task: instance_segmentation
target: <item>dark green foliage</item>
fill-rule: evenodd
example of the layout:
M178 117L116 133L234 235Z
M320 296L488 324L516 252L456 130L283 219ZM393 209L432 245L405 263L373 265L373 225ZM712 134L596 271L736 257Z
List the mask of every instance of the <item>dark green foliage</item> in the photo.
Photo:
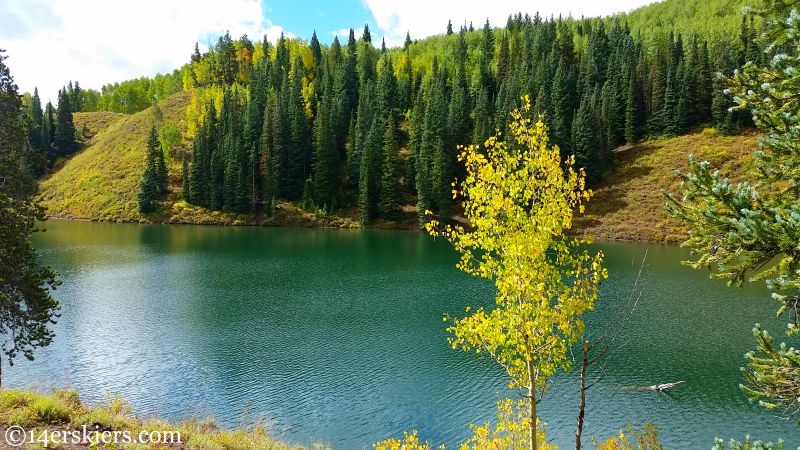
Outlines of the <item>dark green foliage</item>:
M332 96L325 96L320 107L314 125L314 145L315 149L314 166L314 184L313 189L315 202L319 206L331 209L335 206L335 202L339 185L338 175L339 161L339 154L336 144L333 127L334 119L333 115Z
M716 81L726 85L736 100L738 109L751 110L756 125L766 134L754 154L755 180L735 185L705 162L689 159L689 172L683 175L685 190L681 199L670 196L669 208L672 215L693 229L685 244L696 258L690 265L695 268L713 268L712 277L726 279L737 286L747 280L764 280L778 304L777 316L788 316L787 336L795 339L800 331L800 260L796 244L800 241L800 142L800 103L797 93L800 88L800 10L795 2L768 0L754 13L764 21L764 30L757 42L766 53L763 63L748 62L730 79ZM785 344L775 345L766 331L757 326L754 330L759 350L746 356L745 376L748 384L743 390L763 406L789 416L800 411L800 350ZM729 121L728 116L720 117L721 111L712 111L718 120ZM729 55L723 47L718 53L723 59ZM720 109L721 100L715 100L715 109Z
M215 107L213 101L209 106L208 115L197 134L193 143L192 159L189 178L189 187L187 199L190 202L197 205L206 207L210 206L210 181L211 177L210 166L211 154L212 150L215 145L215 137L216 115Z
M163 150L159 141L157 132L154 125L150 132L147 144L145 169L139 185L138 202L139 211L143 213L149 213L153 212L157 209L158 205L157 201L160 196L164 196L167 192L167 172L165 163Z
M400 181L400 174L398 154L397 131L394 121L390 120L387 125L384 137L383 159L379 209L381 217L388 220L395 220L399 218L399 210L402 200L402 187Z
M72 116L72 111L69 98L66 89L62 89L59 93L59 97L56 115L55 129L53 143L57 151L56 156L67 156L73 153L78 148L75 139L75 129Z
M35 200L36 183L32 172L25 112L18 91L5 60L4 50L0 51L0 350L10 365L16 356L21 355L30 360L34 358L34 349L48 345L55 336L48 326L57 319L59 307L57 300L52 297L51 292L59 283L53 270L39 265L36 252L29 241L31 233L37 231L37 222L45 219L44 210ZM0 382L3 361L0 357Z
M372 39L368 24L365 24L362 36L362 40L367 43L371 43Z
M227 91L219 120L206 118L196 137L187 179L187 197L193 204L230 211L272 210L278 199L295 200L330 211L358 207L365 224L396 210L396 201L416 201L420 214L428 209L443 216L451 215L453 181L462 178L463 170L456 160L458 144L482 143L498 129L505 136L508 111L519 105L520 95L535 95L535 108L549 127L552 141L560 146L564 156L575 154L593 184L613 169L613 149L651 136L676 135L712 121L727 133L747 125L747 113L728 113L731 101L713 81L716 72L730 74L740 59L758 57L751 42L759 22L735 20L741 39L714 38L704 33L674 33L661 29L632 34L623 16L602 20L549 19L519 15L509 17L505 31L487 23L478 31L464 25L455 34L450 23L447 34L413 43L408 32L403 48L374 48L368 25L359 41L351 29L345 46L335 37L329 48L320 43L315 32L308 43L282 36L273 48L266 42L253 44L244 36L235 42L226 34L205 54L196 53L180 73L186 88L219 84ZM170 89L151 90L153 79L132 90L127 100L134 100L141 91L150 102ZM253 54L267 55L257 64L248 56ZM45 110L40 136L45 134L47 114ZM386 155L394 155L398 159L390 165ZM122 93L122 85L108 92Z

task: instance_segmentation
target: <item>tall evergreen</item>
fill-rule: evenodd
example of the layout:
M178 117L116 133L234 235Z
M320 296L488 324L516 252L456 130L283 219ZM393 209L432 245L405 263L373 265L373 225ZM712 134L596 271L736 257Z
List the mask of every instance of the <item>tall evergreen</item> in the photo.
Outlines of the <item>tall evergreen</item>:
M397 132L394 120L389 120L385 132L383 142L384 145L379 208L381 217L388 220L395 220L399 218L399 211L402 201L402 187L400 183L400 173L398 152L399 148L397 140Z
M55 147L57 151L58 156L66 156L71 154L76 150L77 146L75 139L75 131L69 97L65 88L62 88L59 92L56 114L55 131L53 141Z
M166 170L164 163L163 151L159 142L157 132L154 125L151 129L147 143L145 168L139 184L138 203L139 212L148 213L154 212L157 208L157 201L158 197L166 192Z
M314 146L315 150L314 165L314 183L313 187L314 199L318 207L325 207L331 210L336 206L335 201L338 188L338 173L339 161L333 129L332 96L325 96L319 109L314 125ZM333 87L329 78L328 78L329 87Z

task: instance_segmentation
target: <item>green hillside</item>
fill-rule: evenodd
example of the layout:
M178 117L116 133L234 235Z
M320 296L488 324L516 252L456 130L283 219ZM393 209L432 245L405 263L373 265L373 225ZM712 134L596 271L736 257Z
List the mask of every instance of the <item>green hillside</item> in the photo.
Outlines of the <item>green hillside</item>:
M76 114L75 120L77 129L84 123L96 134L89 140L87 147L69 160L61 169L40 183L41 197L51 216L64 218L91 219L106 221L138 221L143 219L137 209L136 196L139 180L145 164L145 142L155 116L153 107L132 115L99 112ZM183 92L157 104L165 122L181 123L192 92Z
M688 155L693 154L700 160L710 161L712 165L734 181L742 180L753 168L751 156L757 145L758 135L753 130L737 136L721 136L711 129L674 138L646 141L633 146L620 148L616 151L617 167L595 191L595 195L587 206L586 216L576 218L576 225L582 234L605 240L628 240L673 243L682 241L688 231L666 216L664 190L675 193L679 192L679 180L674 169L684 170L688 168Z
M657 2L636 9L628 13L619 14L619 18L627 22L633 34L641 34L647 36L669 33L671 31L688 36L696 34L709 37L716 36L736 36L740 33L742 11L745 6L757 4L758 0L666 0Z

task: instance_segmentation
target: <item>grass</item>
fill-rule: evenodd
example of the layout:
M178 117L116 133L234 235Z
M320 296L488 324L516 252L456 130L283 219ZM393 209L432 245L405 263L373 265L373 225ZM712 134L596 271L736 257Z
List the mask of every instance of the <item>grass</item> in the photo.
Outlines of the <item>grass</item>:
M112 116L107 113L83 113L76 115L76 121L83 121L90 131L95 127L96 134L87 142L88 146L64 164L62 168L40 183L40 198L51 216L66 218L132 222L149 221L138 212L137 196L139 180L144 169L147 137L154 120L153 112L151 108L129 116L117 114ZM192 92L182 92L158 104L165 122L181 123Z
M582 234L604 240L621 240L672 243L683 241L688 230L675 222L667 216L665 208L666 202L663 191L675 193L680 199L680 178L674 173L675 169L685 171L688 167L688 155L693 154L700 160L707 160L724 175L728 176L735 182L744 179L753 169L751 156L757 145L758 134L752 130L736 136L720 136L712 128L679 137L648 141L621 149L616 153L617 167L595 190L595 195L587 206L585 215L576 219L576 226Z
M103 131L116 122L128 117L128 115L114 112L77 112L73 114L73 121L77 133L83 137L84 143L90 142L97 134Z
M134 437L142 431L176 431L180 433L180 446L127 444L117 447L100 446L99 448L156 449L181 448L203 450L254 449L271 450L294 450L302 447L276 441L264 426L258 424L250 431L242 429L229 430L221 429L210 420L181 422L176 424L155 420L143 420L133 415L129 406L119 398L111 399L106 406L92 407L82 404L75 390L56 390L49 394L26 390L12 390L2 389L0 393L0 432L11 426L19 426L29 431L33 429L36 437L42 430L68 432L80 430L85 426L90 430L129 432ZM88 448L86 445L51 445L47 448L74 449ZM43 448L42 443L23 448Z

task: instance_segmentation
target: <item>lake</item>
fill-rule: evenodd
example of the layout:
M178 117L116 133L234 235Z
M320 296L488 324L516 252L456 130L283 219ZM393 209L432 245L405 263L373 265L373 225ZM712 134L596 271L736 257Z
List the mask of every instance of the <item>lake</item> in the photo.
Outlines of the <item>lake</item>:
M4 384L9 387L76 388L85 402L102 404L112 395L122 395L139 415L175 419L214 417L223 426L250 426L259 420L268 424L276 437L301 444L329 443L338 449L371 448L371 443L415 428L428 441L455 447L469 436L468 424L493 420L496 401L509 395L502 370L482 356L449 347L443 313L461 314L466 306L492 305L493 285L460 273L454 266L457 256L446 241L415 232L170 226L52 221L33 239L44 261L58 269L64 284L55 292L63 307L53 344L37 352L35 362L18 359L13 368L4 367ZM751 404L739 388L744 353L756 347L750 329L759 321L780 336L784 323L774 319L775 306L762 284L734 289L679 264L688 254L677 247L601 242L610 276L603 284L596 311L587 314L588 330L596 333L615 316L629 295L643 256L648 251L643 298L600 366L589 370L604 377L588 394L584 444L591 448L591 437L608 438L629 423L656 423L667 449L710 448L714 437L742 439L747 432L760 439L786 439L788 448L800 445L799 427ZM577 408L577 372L557 376L540 408L551 441L567 449L573 445ZM668 392L641 392L629 387L684 380L684 384Z

